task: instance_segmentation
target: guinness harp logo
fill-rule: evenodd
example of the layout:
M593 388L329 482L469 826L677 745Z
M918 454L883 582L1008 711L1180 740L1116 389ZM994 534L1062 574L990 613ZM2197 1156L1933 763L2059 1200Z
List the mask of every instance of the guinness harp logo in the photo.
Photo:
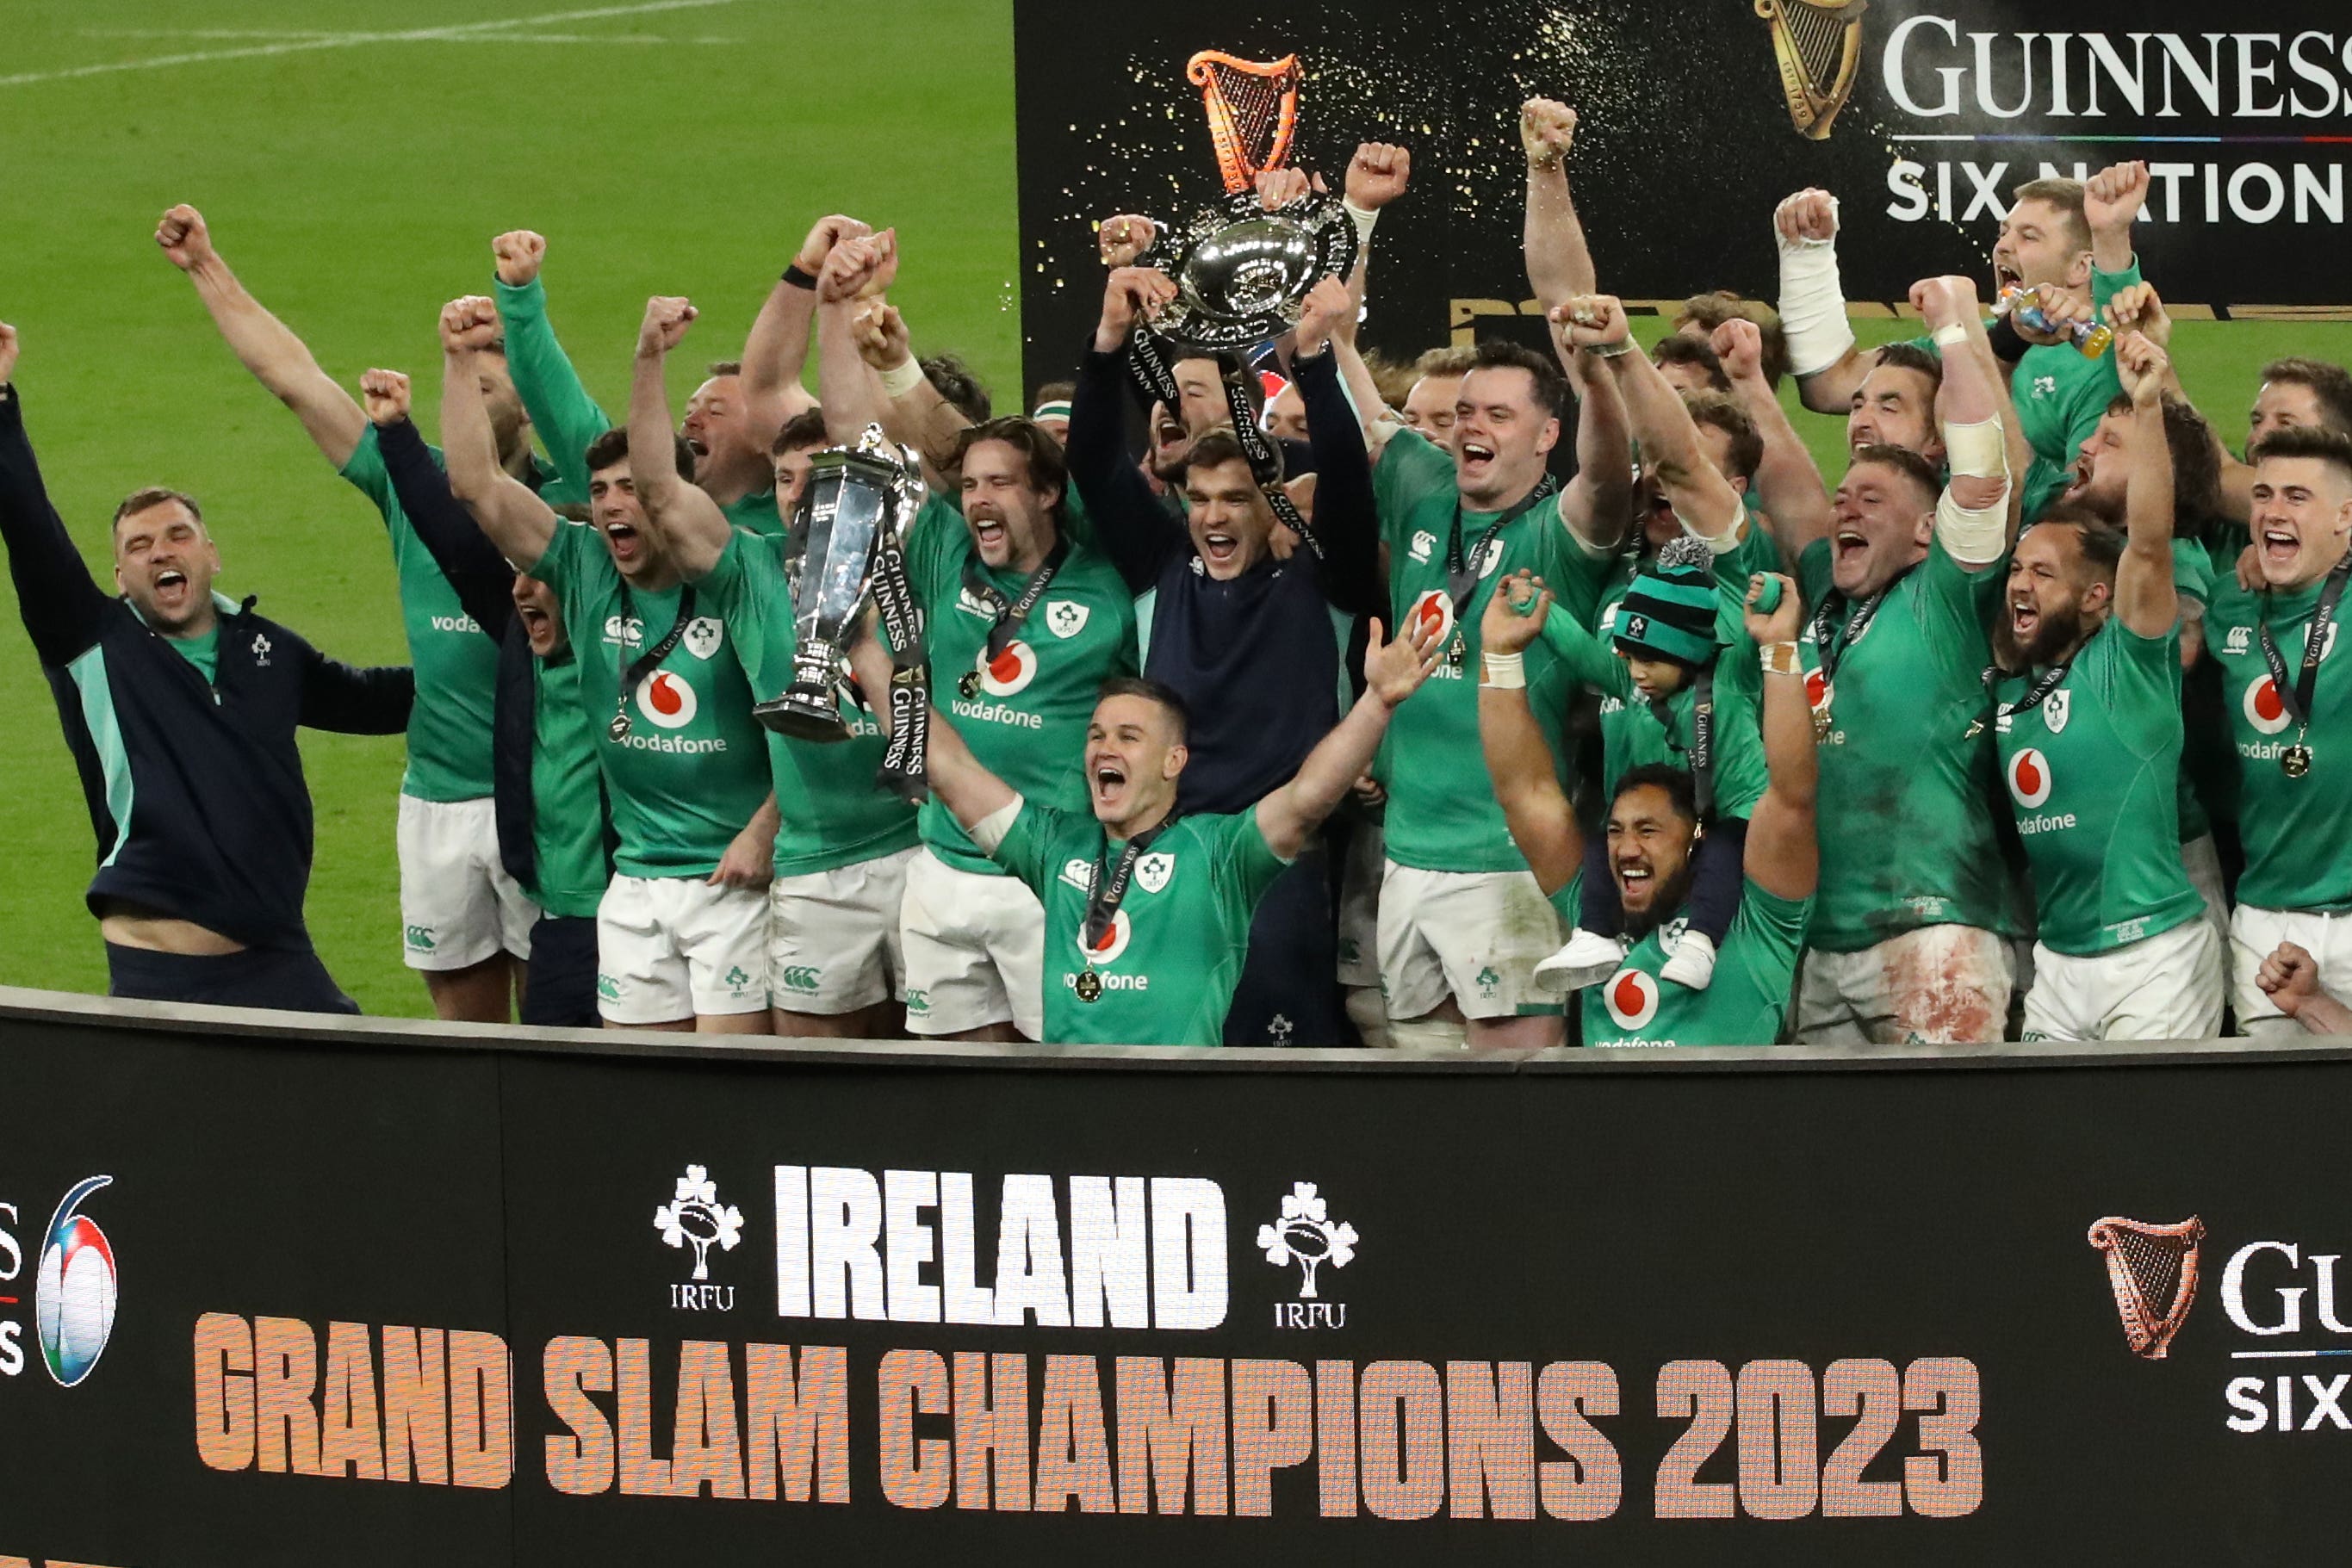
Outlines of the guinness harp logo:
M2129 1348L2136 1354L2149 1360L2167 1358L2168 1343L2185 1321L2194 1301L2199 1277L2199 1248L2205 1232L2200 1219L2194 1216L2176 1225L2152 1225L2119 1217L2105 1217L2089 1228L2088 1243L2105 1255L2114 1298Z
M1833 120L1850 99L1860 60L1862 20L1869 0L1753 0L1756 14L1769 21L1789 111L1797 131L1811 140L1828 138Z
M1302 72L1296 54L1270 62L1247 61L1219 51L1203 50L1192 57L1186 68L1189 80L1200 87L1220 170L1229 194L1251 190L1257 172L1283 165L1289 153L1296 127Z

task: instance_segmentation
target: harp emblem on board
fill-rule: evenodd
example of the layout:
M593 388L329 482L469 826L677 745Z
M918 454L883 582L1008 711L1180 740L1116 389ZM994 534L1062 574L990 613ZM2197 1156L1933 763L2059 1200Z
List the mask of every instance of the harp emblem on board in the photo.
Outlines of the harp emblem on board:
M2146 1359L2165 1359L2169 1343L2187 1317L2194 1301L2199 1278L2199 1249L2205 1232L2200 1219L2194 1216L2174 1226L2148 1224L2119 1217L2105 1217L2089 1228L2088 1244L2104 1253L2116 1309L2131 1352Z
M1282 166L1288 157L1296 127L1302 71L1295 53L1271 62L1248 61L1219 51L1202 50L1187 61L1187 78L1200 87L1220 170L1229 194L1250 190L1258 172Z
M1862 19L1870 0L1753 0L1756 14L1769 21L1784 92L1792 121L1801 134L1815 141L1828 138L1833 120L1851 97L1861 57Z

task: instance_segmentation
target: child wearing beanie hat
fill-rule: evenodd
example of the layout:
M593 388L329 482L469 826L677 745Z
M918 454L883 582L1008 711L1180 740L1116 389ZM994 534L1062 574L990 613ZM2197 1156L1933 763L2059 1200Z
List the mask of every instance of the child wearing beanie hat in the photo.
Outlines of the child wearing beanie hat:
M1539 632L1574 676L1601 694L1604 800L1613 798L1619 779L1633 768L1658 763L1690 770L1699 810L1698 838L1692 853L1685 926L1658 977L1694 989L1705 989L1712 979L1717 953L1740 906L1747 820L1765 790L1767 776L1758 716L1759 673L1751 658L1718 663L1724 645L1746 640L1740 595L1746 585L1718 586L1712 553L1701 540L1671 540L1636 574L1614 616L1610 649L1568 615L1549 615ZM1538 984L1564 993L1602 981L1620 967L1629 946L1605 833L1588 837L1580 902L1568 945L1536 968Z

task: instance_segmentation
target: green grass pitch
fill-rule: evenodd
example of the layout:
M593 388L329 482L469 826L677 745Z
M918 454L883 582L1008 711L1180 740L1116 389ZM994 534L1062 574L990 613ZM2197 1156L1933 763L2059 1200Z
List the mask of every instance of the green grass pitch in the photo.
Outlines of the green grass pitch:
M702 360L734 356L759 301L814 215L839 209L899 229L909 261L897 295L921 345L963 351L1009 406L1020 399L1011 27L1007 0L876 1L844 10L784 0L674 0L662 4L505 0L490 11L449 3L229 0L194 8L144 0L16 0L0 61L0 312L26 340L17 378L52 494L105 580L105 519L115 499L142 483L170 483L201 497L227 563L221 583L348 660L404 659L389 559L373 507L329 472L290 416L243 373L150 235L163 208L184 200L205 210L223 255L347 386L373 364L419 375L419 419L433 428L436 307L453 294L488 291L489 236L510 226L546 233L551 310L593 392L618 411L642 301L655 291L691 295L705 311L672 378L681 402ZM0 834L15 850L0 915L0 984L102 990L103 954L79 898L91 867L91 837L50 700L18 622L0 617L0 702L8 765L0 789ZM310 924L330 968L370 1013L422 1014L425 991L400 964L392 822L403 754L399 742L308 735L303 744L319 818ZM2352 328L2229 323L2185 325L2175 347L2192 391L2237 434L2260 362L2290 350L2352 359ZM1836 425L1814 419L1801 427L1833 451Z

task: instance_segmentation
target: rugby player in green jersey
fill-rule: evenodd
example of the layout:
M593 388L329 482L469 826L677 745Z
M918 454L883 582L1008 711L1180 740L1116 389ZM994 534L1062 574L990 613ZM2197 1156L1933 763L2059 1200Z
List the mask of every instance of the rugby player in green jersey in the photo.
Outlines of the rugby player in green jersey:
M2325 428L2301 427L2275 431L2253 448L2252 548L2261 587L2252 590L2221 571L2208 618L2208 647L2221 665L2241 779L2241 831L2246 855L2231 929L2231 995L2241 1030L2258 1039L2292 1034L2295 1027L2259 983L2260 966L2284 943L2293 942L2315 958L2318 985L2341 1001L2352 991L2352 816L2344 804L2352 790L2352 659L2339 657L2346 582L2352 577L2352 439Z
M2094 323L2114 297L2140 281L2130 230L2147 198L2150 179L2146 164L2127 162L2103 171L2087 183L2060 179L2034 180L2018 187L1993 252L1994 293L2014 286L2034 291L2057 330L2042 333L2011 317L2018 336L2027 344L2010 374L2019 431L2033 452L2032 467L2021 479L2020 506L2028 523L2063 489L2074 455L2119 387L2111 352L2078 353L2067 335L2070 322ZM1836 273L1836 201L1825 192L1807 189L1785 200L1774 214L1781 272L1780 309L1802 402L1816 412L1848 413L1881 354L1857 349ZM1926 337L1912 345L1934 354L1943 346Z
M1952 475L1948 484L1916 452L1877 445L1857 454L1835 496L1833 533L1803 551L1797 572L1812 615L1801 645L1820 740L1822 818L1836 829L1825 836L1796 1020L1806 1043L1941 1043L1998 1040L2003 1032L2013 976L2008 873L2000 852L1986 781L1993 768L1982 682L2011 511L2000 372L1986 340L1972 281L1947 277L1916 284L1912 297L1931 329L1947 337L1941 416Z
M614 874L598 908L598 1008L607 1024L719 1033L764 1032L769 1028L765 941L776 822L763 734L751 717L751 695L722 620L701 605L636 500L627 432L608 430L588 447L593 526L569 525L491 462L488 428L476 382L475 354L498 330L494 302L472 296L451 302L442 312L445 376L442 418L452 489L508 559L556 591L574 643L582 701L594 728L617 838ZM693 472L693 455L664 431L680 476Z
M1688 769L1661 763L1630 768L1618 781L1607 815L1607 860L1633 945L1613 974L1582 991L1582 1039L1585 1045L1675 1046L1772 1044L1781 1029L1818 871L1815 824L1817 752L1795 641L1803 615L1791 583L1759 573L1750 585L1746 626L1750 640L1723 656L1742 659L1756 646L1763 667L1761 712L1767 784L1751 814L1743 851L1743 886L1738 910L1704 990L1661 982L1686 914L1699 819ZM1482 750L1494 790L1513 836L1547 897L1572 911L1577 905L1585 854L1584 834L1560 785L1517 657L1493 650L1517 641L1538 602L1529 584L1514 582L1530 601L1516 604L1499 592L1486 610L1488 639L1478 700ZM1769 580L1780 585L1775 608L1769 615L1755 608Z
M771 445L783 423L815 403L800 382L809 346L815 274L836 240L869 231L856 219L833 214L815 224L753 321L740 361L718 361L689 400L680 433L695 455L695 480L737 525L761 533L777 532ZM550 324L541 276L547 249L542 235L516 229L494 237L495 291L516 387L567 484L583 490L588 480L583 465L589 444L614 424L587 392Z
M876 787L885 743L874 716L852 698L838 700L847 739L825 744L769 732L766 741L778 821L766 945L768 986L775 1031L781 1035L881 1038L895 1034L905 968L900 942L901 901L908 864L918 852L914 807ZM755 695L778 695L791 681L796 641L789 538L731 528L715 500L656 461L671 423L662 369L696 315L682 298L649 300L636 352L629 423L636 497L681 574L719 614ZM780 464L779 496L787 488Z
M2118 348L2140 371L2123 439L2125 534L2081 502L2059 503L2021 538L2010 559L2003 612L1995 623L1990 699L2003 780L2032 873L2038 926L2032 987L2025 997L2023 1039L2076 1040L2206 1039L2219 1030L2222 1003L2221 947L2181 863L2177 805L2183 733L2178 598L2171 546L2176 487L2157 367L2162 351L2134 332Z
M1446 640L1423 624L1386 643L1378 621L1370 622L1363 695L1286 781L1242 813L1187 815L1177 812L1178 784L1187 760L1183 700L1168 688L1133 676L1105 682L1086 728L1082 752L1086 808L1060 810L1029 799L981 763L940 714L931 714L927 766L936 799L978 845L1034 890L1045 904L1045 1040L1056 1044L1219 1045L1257 902L1370 766L1394 712L1419 689L1442 658ZM889 682L889 661L869 636L852 653L861 682L878 691Z
M154 237L167 258L185 273L225 340L257 380L296 414L322 456L379 508L394 552L402 618L417 684L396 828L404 955L406 966L422 973L438 1017L465 1021L506 1022L540 910L501 864L497 840L490 742L498 650L469 616L402 510L379 450L377 433L353 397L323 371L302 340L249 294L217 251L202 214L180 204L164 213ZM552 477L536 470L530 448L531 428L495 340L474 356L501 467L519 481L545 487Z

